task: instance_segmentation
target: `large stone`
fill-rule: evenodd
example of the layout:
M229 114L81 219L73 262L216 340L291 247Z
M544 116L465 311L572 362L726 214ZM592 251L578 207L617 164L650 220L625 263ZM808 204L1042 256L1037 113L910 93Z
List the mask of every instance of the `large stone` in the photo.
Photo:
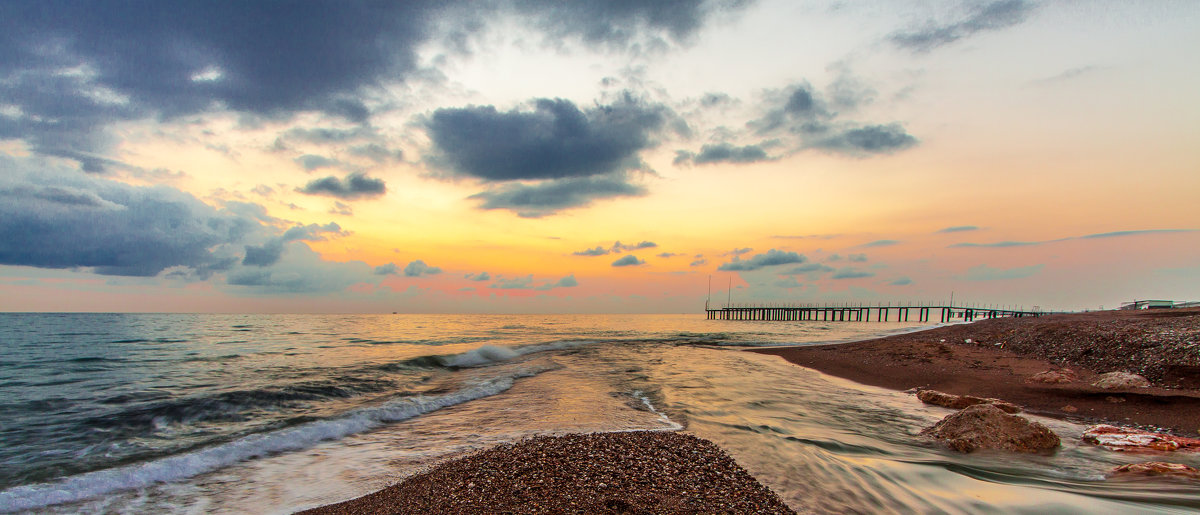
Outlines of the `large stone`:
M1109 472L1108 477L1128 478L1133 477L1171 477L1196 480L1200 480L1200 470L1187 465L1167 462L1145 462L1147 463L1129 464L1116 467Z
M966 395L960 396L946 393L934 390L922 390L917 392L917 398L927 404L931 404L945 407L953 409L962 409L971 406L981 404L990 404L995 406L1008 413L1018 413L1022 411L1020 407L1002 400L993 398L983 398Z
M1047 384L1055 384L1076 382L1079 378L1077 373L1071 369L1067 368L1062 368L1044 371L1027 378L1027 382Z
M1123 389L1149 387L1150 383L1146 378L1140 375L1117 371L1103 374L1093 383L1093 386L1104 389Z
M1140 452L1155 451L1200 450L1200 440L1115 426L1104 424L1089 427L1083 434L1081 438L1085 442L1100 446L1110 450Z
M989 404L978 404L964 409L948 416L933 426L924 430L920 433L943 441L956 451L969 453L981 449L997 449L1018 452L1043 452L1057 448L1060 444L1060 438L1044 425L1026 419L1022 417L1006 413L996 406Z

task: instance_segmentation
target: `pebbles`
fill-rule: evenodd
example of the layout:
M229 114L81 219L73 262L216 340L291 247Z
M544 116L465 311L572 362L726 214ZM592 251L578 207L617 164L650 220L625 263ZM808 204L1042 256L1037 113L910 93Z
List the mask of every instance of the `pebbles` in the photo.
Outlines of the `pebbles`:
M771 490L759 483L714 443L686 434L670 432L629 432L567 435L559 437L538 437L513 444L503 445L436 466L379 492L343 503L322 507L305 513L328 514L439 513L665 513L794 513Z

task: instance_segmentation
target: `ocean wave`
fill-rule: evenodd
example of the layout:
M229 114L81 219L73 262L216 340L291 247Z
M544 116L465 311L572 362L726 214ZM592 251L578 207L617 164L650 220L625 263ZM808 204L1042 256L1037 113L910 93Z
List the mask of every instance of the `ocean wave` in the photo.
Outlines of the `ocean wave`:
M546 351L573 349L594 342L579 340L559 341L513 347L490 345L486 345L461 353L420 356L397 363L383 366L384 369L409 368L415 367L426 368L474 368L495 365L523 356Z
M394 399L379 405L354 410L340 417L312 422L275 431L247 436L233 441L200 450L143 463L79 474L55 482L19 486L0 492L0 511L8 512L38 509L53 505L80 501L117 491L147 487L154 484L181 480L229 466L245 460L277 453L305 449L327 440L336 440L393 422L401 421L473 400L498 394L510 389L517 378L533 376L551 368L517 370L507 375L489 379L446 394L409 397Z

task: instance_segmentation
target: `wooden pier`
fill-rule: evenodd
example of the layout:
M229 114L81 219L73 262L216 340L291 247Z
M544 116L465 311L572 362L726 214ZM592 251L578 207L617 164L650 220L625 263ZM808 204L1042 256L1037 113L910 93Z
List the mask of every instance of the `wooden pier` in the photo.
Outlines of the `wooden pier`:
M942 305L916 306L853 306L805 305L780 307L744 306L706 309L707 320L784 321L871 322L873 311L875 321L884 322L892 321L903 322L913 321L918 322L932 322L934 316L942 323L958 320L971 321L978 319L1006 317L1037 317L1047 313L1039 311L1027 311L1015 309Z

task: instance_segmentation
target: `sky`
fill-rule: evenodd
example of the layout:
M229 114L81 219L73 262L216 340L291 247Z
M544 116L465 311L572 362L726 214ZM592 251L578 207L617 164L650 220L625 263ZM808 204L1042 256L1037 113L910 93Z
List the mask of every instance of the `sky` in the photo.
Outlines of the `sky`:
M1062 310L1111 308L1136 299L1200 300L1200 35L1200 2L1004 0L879 2L732 0L612 1L207 2L20 0L0 3L0 311L552 313L629 312L699 313L707 304L946 303Z

